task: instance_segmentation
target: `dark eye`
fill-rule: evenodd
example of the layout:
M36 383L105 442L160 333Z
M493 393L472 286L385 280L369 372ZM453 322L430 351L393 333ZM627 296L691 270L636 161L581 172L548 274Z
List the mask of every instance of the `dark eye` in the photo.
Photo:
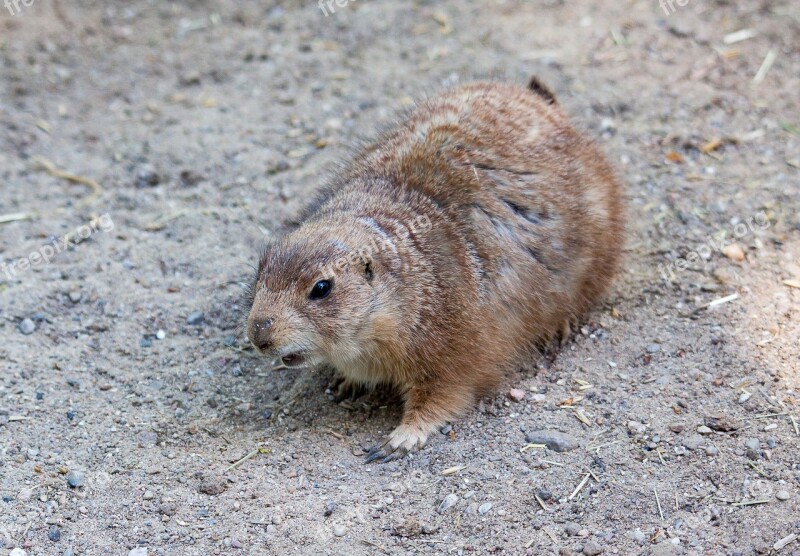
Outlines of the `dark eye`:
M309 299L314 300L318 300L323 299L328 296L331 290L333 285L331 281L327 280L320 280L314 284L311 291L309 295Z

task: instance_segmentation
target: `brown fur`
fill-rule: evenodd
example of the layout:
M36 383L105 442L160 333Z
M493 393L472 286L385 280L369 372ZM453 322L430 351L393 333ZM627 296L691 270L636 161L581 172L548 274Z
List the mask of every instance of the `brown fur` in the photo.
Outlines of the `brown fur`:
M391 459L423 446L430 433L471 406L477 396L490 392L531 347L556 338L566 323L584 313L607 288L615 272L623 240L623 192L611 168L594 144L575 130L549 90L534 80L528 88L500 83L477 83L458 87L421 103L402 123L365 148L322 195L297 228L267 248L260 262L248 324L248 336L273 356L300 354L304 365L332 364L345 380L345 385L390 383L404 393L405 409L401 424L369 458ZM311 286L325 278L334 281L329 297L310 301Z

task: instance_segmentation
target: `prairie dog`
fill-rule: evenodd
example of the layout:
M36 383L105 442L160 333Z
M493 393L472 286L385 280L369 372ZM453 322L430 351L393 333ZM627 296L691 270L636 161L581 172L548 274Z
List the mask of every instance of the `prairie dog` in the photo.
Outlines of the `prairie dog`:
M404 400L403 420L382 445L371 450L366 461L389 461L423 447L432 431L463 413L480 396L492 391L509 369L534 348L569 332L570 321L583 315L608 287L618 265L623 239L623 190L612 169L596 146L572 127L550 91L534 78L529 86L484 82L459 86L420 103L398 125L364 148L307 209L299 226L265 247L252 288L246 334L256 349L289 366L332 366L341 378L339 395L358 387L387 383L399 388Z

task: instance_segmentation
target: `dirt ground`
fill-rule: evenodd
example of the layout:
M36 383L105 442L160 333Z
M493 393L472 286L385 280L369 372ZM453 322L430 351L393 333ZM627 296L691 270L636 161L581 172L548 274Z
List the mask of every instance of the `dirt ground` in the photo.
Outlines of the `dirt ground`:
M0 301L0 555L415 554L800 554L800 240L800 5L795 1L641 1L351 1L324 11L315 3L30 1L0 7ZM560 354L532 362L509 378L502 391L444 430L420 454L384 465L363 465L364 453L400 419L397 401L379 394L337 406L325 395L326 373L271 372L267 361L253 356L240 332L236 303L260 242L296 213L359 137L368 137L416 97L474 78L525 80L534 73L551 84L576 121L603 146L628 186L630 231L625 266L607 301L590 315ZM529 445L540 429L568 434L564 452ZM522 402L507 397L512 387L526 391Z

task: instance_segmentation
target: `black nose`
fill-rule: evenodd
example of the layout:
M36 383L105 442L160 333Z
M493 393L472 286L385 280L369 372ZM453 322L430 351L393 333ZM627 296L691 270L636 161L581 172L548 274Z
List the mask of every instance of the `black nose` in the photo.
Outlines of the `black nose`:
M248 330L248 336L252 344L261 350L265 351L272 347L271 331L272 319L266 319L264 320L260 320L252 321Z

